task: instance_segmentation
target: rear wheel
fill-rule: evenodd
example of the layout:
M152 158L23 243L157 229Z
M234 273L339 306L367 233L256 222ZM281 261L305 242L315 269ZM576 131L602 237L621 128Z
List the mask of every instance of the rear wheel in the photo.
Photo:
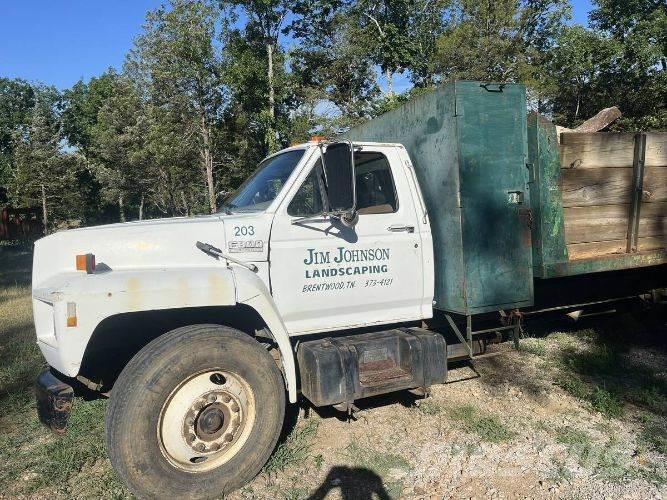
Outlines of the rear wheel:
M131 491L139 497L166 497L183 496L198 498L218 497L243 485L258 473L272 452L282 427L285 405L285 391L281 375L273 359L261 345L246 334L230 328L213 325L197 325L177 329L149 343L127 365L114 385L106 417L107 444L112 464Z

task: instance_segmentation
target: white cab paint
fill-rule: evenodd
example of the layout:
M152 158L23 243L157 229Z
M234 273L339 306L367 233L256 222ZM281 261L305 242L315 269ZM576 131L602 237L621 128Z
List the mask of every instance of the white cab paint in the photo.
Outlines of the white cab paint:
M290 401L296 401L296 369L290 336L347 328L430 318L433 295L433 254L430 228L417 182L404 147L394 144L362 144L363 150L383 153L389 161L399 203L396 213L362 214L353 230L328 217L297 224L286 208L319 156L318 147L313 143L288 149L304 149L305 153L274 200L261 212L226 214L125 223L59 232L39 240L35 245L33 268L33 308L38 344L50 366L69 376L77 376L87 346L97 326L106 319L121 313L191 307L249 305L263 318L279 348ZM197 241L211 244L232 258L256 265L257 273L237 264L209 256L195 247ZM76 254L94 253L98 265L93 275L74 270ZM77 326L67 327L67 303L76 303ZM389 231L391 227L413 226L414 231ZM337 263L342 251L345 258Z

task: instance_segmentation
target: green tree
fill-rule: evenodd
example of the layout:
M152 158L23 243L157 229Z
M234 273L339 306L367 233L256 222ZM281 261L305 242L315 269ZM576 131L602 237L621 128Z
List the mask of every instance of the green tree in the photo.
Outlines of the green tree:
M267 88L266 107L267 116L266 135L266 141L269 152L273 152L280 148L280 137L276 126L277 111L276 72L278 68L276 58L281 49L279 43L280 34L289 32L289 27L285 24L292 7L292 2L288 0L221 0L220 4L223 10L230 20L238 20L237 10L241 10L247 19L245 30L247 38L261 41L266 53L266 84Z
M434 65L442 79L470 79L492 81L532 82L536 77L535 73L542 65L544 52L558 34L569 11L568 0L501 0L480 2L476 0L459 0L451 6L448 17L452 18L451 26L438 38Z
M148 13L144 31L137 39L126 64L126 72L143 86L146 97L154 107L164 110L166 116L178 116L183 125L182 147L197 155L201 174L205 183L209 210L213 214L217 209L217 199L215 175L215 125L222 113L227 97L221 74L220 48L215 44L219 37L217 31L218 9L209 1L171 0L168 8L163 6Z
M86 153L90 147L92 130L96 126L99 111L113 94L114 87L119 77L118 73L112 67L99 76L91 78L87 83L81 80L63 92L64 108L62 115L63 132L70 145L74 146Z
M650 0L619 1L615 0L599 0L590 15L592 29L576 26L565 28L549 52L549 57L545 65L546 92L550 99L556 122L568 126L575 126L604 107L618 106L624 115L611 126L617 130L664 129L667 125L667 71L664 64L665 56L665 40L667 36L667 16L665 6Z
M143 104L134 86L125 78L119 77L114 80L110 93L99 109L94 123L88 132L89 150L94 171L102 186L102 193L109 203L118 203L120 221L126 221L126 205L131 201L139 204L138 218L142 220L146 190L151 180L149 164L145 150L146 123L143 111Z
M14 167L9 184L9 198L13 205L20 207L40 206L42 213L42 221L47 232L51 222L49 209L69 191L67 172L63 171L60 152L60 142L62 138L61 126L58 114L60 95L54 87L34 87L34 105L24 125L19 126L14 132L12 137L14 158Z
M296 16L291 26L294 37L301 43L292 50L291 69L297 83L296 93L301 110L294 117L300 128L295 134L304 140L313 128L325 133L338 128L344 128L371 116L374 101L380 93L370 53L354 36L356 19L349 12L350 3L342 0L325 0L307 1L296 2L294 9ZM328 106L322 103L332 103L335 107L330 117L321 111Z
M6 189L10 182L15 167L14 160L14 135L18 129L27 125L33 108L35 104L35 93L33 87L26 81L19 79L0 78L0 204L5 203L7 196Z

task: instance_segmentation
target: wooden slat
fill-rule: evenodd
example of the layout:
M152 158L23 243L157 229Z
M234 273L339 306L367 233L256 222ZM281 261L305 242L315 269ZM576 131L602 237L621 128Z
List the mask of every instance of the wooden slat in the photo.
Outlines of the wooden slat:
M573 243L592 242L614 240L619 240L627 236L629 205L605 205L601 206L564 208L565 239L568 244Z
M597 133L562 133L560 149L562 167L580 169L607 167L631 167L633 162L634 142L634 133L610 133L601 132ZM645 167L667 167L667 132L651 132L646 134L646 144Z
M626 237L628 228L628 221L629 205L606 205L604 206L580 207L564 208L565 239L567 244L578 243L620 240ZM640 213L639 228L639 237L667 235L667 202L644 203Z
M639 231L638 233L640 237L667 235L667 202L654 202L652 203L646 203L642 204L640 214Z
M561 156L561 167L566 168L583 169L605 167L631 167L633 162L634 142L634 133L562 133L560 150Z
M601 168L576 170L578 169L562 169L562 186L563 206L568 207L625 204L630 202L631 190L632 170L629 166L625 168ZM659 195L662 195L662 190L657 190Z
M646 142L645 167L667 167L667 132L652 132L646 134Z
M626 239L619 240L589 243L579 243L567 245L568 255L570 260L575 260L613 254L624 254L627 246ZM667 237L646 237L638 239L638 251L644 251L667 248Z
M644 172L643 189L642 201L645 203L650 203L663 201L667 201L667 168L663 167L646 167Z

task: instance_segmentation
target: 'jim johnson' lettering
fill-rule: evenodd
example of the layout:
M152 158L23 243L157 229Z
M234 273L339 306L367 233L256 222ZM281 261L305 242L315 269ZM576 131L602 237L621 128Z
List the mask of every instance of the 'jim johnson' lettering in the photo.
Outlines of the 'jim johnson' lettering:
M343 247L338 247L332 256L330 251L318 251L315 249L307 249L308 255L303 261L306 266L321 264L338 264L380 262L379 264L372 264L356 266L342 266L319 269L305 269L305 278L314 278L344 276L375 273L384 273L388 272L388 264L381 261L388 261L390 257L389 248L357 249L350 250Z

